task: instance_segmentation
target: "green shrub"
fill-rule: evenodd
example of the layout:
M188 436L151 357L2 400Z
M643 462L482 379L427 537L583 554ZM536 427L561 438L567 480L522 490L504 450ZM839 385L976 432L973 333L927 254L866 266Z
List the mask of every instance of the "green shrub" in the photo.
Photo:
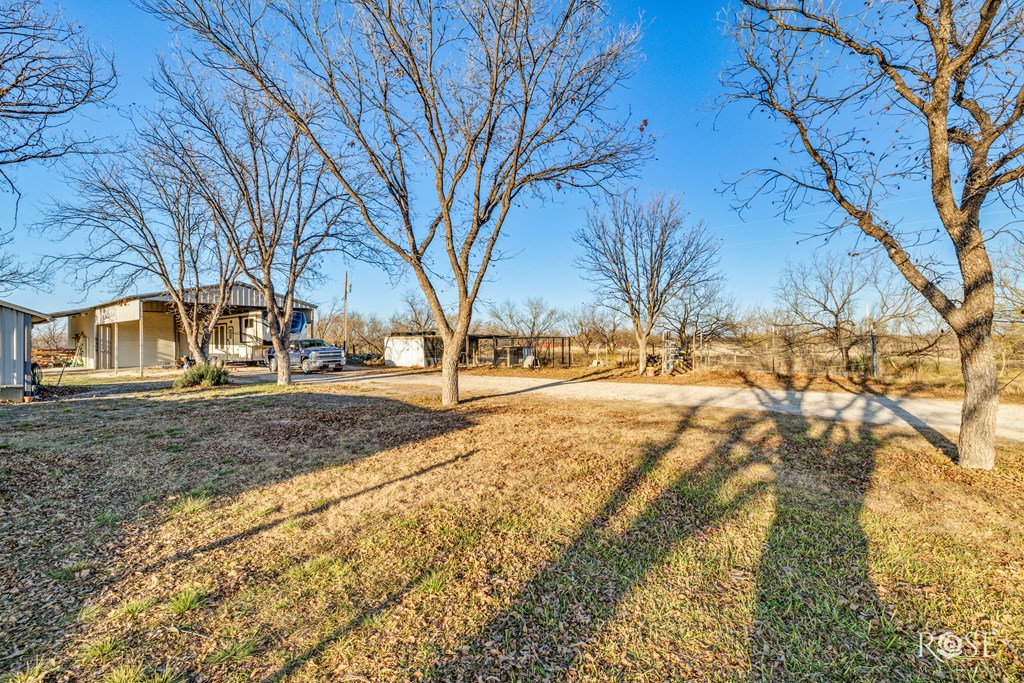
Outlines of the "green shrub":
M182 376L175 380L173 385L176 389L200 386L220 386L228 383L229 373L224 367L207 364L197 364L185 372Z

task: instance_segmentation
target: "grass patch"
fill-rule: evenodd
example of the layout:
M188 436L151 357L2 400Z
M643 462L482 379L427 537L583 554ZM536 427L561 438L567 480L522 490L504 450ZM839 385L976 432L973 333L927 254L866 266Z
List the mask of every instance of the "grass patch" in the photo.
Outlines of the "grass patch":
M58 581L65 581L74 578L83 571L89 570L93 567L92 563L84 561L76 561L76 562L57 568L51 570L46 574L51 578Z
M98 514L94 519L94 526L101 528L115 525L119 521L119 517L115 512L106 511Z
M148 598L141 598L128 601L121 608L120 613L127 617L134 617L142 614L154 607L157 603L156 599Z
M276 504L272 505L263 506L254 511L253 514L256 517L266 517L281 511L283 506Z
M179 590L172 595L168 602L168 607L171 612L175 614L184 614L202 608L207 602L209 595L209 591L203 587L197 586L189 586Z
M0 682L5 683L43 683L48 675L53 670L42 661L37 660L21 670L0 675Z
M239 662L249 658L256 652L260 645L260 639L253 637L229 640L220 646L209 656L208 661L213 664L229 662Z
M77 615L77 621L81 623L87 623L95 620L105 613L105 609L101 605L93 603L94 604L87 604L80 609Z
M175 515L188 516L197 514L206 511L210 506L212 499L210 495L203 493L188 493L178 498L170 508L170 514Z
M118 657L126 651L126 644L124 639L108 636L87 643L78 651L77 660L81 663L99 665L107 663Z
M444 589L447 582L447 577L445 572L441 570L435 570L428 573L422 580L420 585L422 590L428 594L440 594Z
M302 530L310 525L310 521L304 518L296 517L290 517L281 524L282 529L289 532L294 532Z
M147 676L146 683L183 683L184 677L181 673L165 667L164 671L152 672Z
M135 663L128 663L116 666L104 675L102 679L103 683L147 683L147 674L145 669L141 664Z

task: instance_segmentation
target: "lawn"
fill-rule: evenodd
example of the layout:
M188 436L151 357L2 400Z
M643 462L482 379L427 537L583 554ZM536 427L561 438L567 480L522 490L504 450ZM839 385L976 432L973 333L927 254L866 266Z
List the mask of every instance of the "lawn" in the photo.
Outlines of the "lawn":
M0 669L17 681L397 681L934 680L1019 680L1024 667L1024 447L1004 444L995 473L965 472L949 461L942 437L785 417L606 403L567 404L526 397L479 397L444 411L431 394L375 394L338 385L293 387L249 385L191 391L158 390L0 408ZM936 635L988 632L986 651L943 658Z

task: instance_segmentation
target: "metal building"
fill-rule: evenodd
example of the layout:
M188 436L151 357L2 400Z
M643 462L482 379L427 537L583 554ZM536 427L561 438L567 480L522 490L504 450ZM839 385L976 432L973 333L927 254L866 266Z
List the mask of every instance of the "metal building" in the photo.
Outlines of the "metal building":
M74 348L77 361L85 368L97 370L115 370L133 368L141 373L144 367L171 367L180 356L190 352L168 291L161 291L125 297L101 304L54 313L51 318L68 318L68 348ZM229 304L219 319L210 342L210 357L225 362L261 362L270 343L264 298L253 286L236 282L232 287ZM311 329L316 305L295 299L292 332L293 338L307 338ZM197 300L202 303L216 296L212 286L187 291L188 300Z
M32 395L32 327L34 323L48 322L50 318L45 314L21 307L4 301L0 301L0 400L21 402Z

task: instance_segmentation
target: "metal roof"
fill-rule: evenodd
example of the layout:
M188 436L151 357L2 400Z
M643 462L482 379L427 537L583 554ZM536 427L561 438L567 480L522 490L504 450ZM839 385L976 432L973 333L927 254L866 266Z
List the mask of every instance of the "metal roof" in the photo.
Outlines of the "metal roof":
M106 302L89 306L52 313L49 317L54 318L67 317L110 306L125 303L131 301L156 302L172 302L171 296L167 290L161 290L156 292L125 296ZM262 294L254 286L244 283L233 283L230 300L227 306L243 306L253 308L265 308ZM295 298L293 305L297 308L317 309L316 305ZM214 290L218 285L206 285L198 288L201 297L208 290ZM278 294L277 298L280 302L284 298ZM193 292L197 290L193 289L188 291Z
M18 311L31 316L33 323L40 323L49 322L54 317L60 317L58 316L53 316L30 309L1 300L0 301L0 306Z

